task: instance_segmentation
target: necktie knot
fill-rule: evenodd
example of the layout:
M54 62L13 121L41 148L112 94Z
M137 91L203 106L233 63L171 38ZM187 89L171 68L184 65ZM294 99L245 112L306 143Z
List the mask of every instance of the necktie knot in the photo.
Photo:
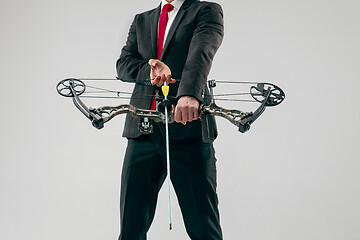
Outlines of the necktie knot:
M167 4L163 6L162 13L165 13L163 12L167 13L173 10L174 6L170 4Z

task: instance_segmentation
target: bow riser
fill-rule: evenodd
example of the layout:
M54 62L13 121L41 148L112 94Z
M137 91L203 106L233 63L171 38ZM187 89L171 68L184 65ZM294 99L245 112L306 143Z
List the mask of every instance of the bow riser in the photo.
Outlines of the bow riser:
M127 113L136 118L148 118L153 120L156 122L160 122L165 123L165 114L156 110L149 110L139 109L129 104L125 104L114 107L108 106L100 107L94 110L96 113L101 115L104 121L104 123L107 122L116 116L122 114L127 114ZM174 122L174 118L173 111L171 111L171 113L168 118L170 123Z

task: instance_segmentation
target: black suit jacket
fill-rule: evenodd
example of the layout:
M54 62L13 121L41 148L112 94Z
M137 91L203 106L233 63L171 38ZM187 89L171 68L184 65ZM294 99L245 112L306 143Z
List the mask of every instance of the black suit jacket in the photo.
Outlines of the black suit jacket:
M216 3L207 2L203 2L196 0L186 0L181 7L172 24L165 42L162 54L161 59L171 70L173 79L174 78L178 81L174 84L170 84L169 96L178 99L182 96L192 96L198 99L200 103L209 103L208 90L206 85L208 76L214 56L222 41L224 29L223 24L223 14L221 6ZM116 64L117 71L119 79L136 79L137 84L135 85L130 103L138 108L149 109L151 103L152 95L156 87L151 85L150 81L143 79L148 79L150 75L150 67L148 64L148 59L156 59L157 49L158 21L162 5L152 10L136 15L130 28L126 44L123 48L119 59ZM189 122L185 125L178 123L173 123L169 125L170 140L179 140L191 138L202 138L204 142L211 142L216 138L217 134L215 120L212 116L208 115L196 121ZM126 118L123 136L129 138L135 138L140 136L138 129L139 120L129 115Z

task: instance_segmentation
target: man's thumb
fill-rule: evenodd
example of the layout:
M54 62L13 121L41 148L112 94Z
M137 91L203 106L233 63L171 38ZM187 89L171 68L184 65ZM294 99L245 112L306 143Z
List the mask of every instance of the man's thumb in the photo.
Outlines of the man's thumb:
M154 59L150 59L149 62L148 62L151 67L156 67L158 60Z

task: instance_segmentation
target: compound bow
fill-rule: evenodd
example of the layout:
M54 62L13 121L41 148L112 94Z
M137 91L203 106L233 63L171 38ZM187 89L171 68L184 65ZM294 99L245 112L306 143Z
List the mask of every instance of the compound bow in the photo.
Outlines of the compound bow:
M210 91L211 99L210 104L201 106L199 110L199 117L208 114L222 117L228 120L237 127L240 132L243 133L249 130L251 125L264 111L268 107L275 106L281 103L285 97L284 91L274 84L268 83L238 82L208 80L208 84ZM136 118L151 119L157 122L165 123L166 119L165 118L164 108L170 109L168 116L168 123L174 122L174 108L169 100L161 100L160 107L156 110L139 109L129 104L124 104L112 107L110 106L106 106L95 108L91 108L87 107L80 97L86 90L85 80L117 80L128 81L130 80L114 79L81 79L69 78L61 81L57 84L57 92L64 97L71 97L75 105L92 123L95 128L100 129L104 127L104 123L109 121L118 115L127 113ZM222 108L215 104L215 100L213 90L217 82L222 83L233 83L252 84L249 93L253 99L252 101L260 102L260 106L253 112L246 112L239 110ZM117 93L117 97L121 99L120 94L124 92L106 90L108 91ZM236 95L234 94L223 94L216 96ZM101 90L105 90L107 89L96 88ZM220 100L230 100L228 99L219 99ZM144 85L149 85L149 80L148 83Z

